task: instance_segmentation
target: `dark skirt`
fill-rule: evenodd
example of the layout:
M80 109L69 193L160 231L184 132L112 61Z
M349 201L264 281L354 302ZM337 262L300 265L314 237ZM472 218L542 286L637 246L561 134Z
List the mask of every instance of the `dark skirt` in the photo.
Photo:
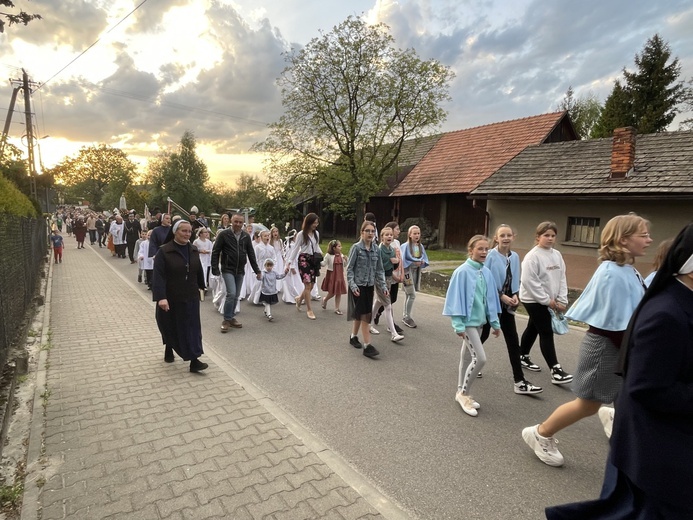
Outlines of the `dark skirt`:
M311 254L301 253L298 258L298 268L300 277L303 284L315 283L316 279L319 275L319 267L317 270L315 267L312 256Z
M578 397L582 399L601 402L607 404L614 401L622 385L623 379L615 374L619 355L619 351L610 340L606 337L587 332L581 342L577 367L574 373L574 380L571 386L573 393Z
M604 482L600 498L595 500L573 503L546 508L545 512L547 520L690 520L693 516L693 509L683 510L668 505L645 493L633 484L627 476L619 470L608 460L606 468Z
M271 305L278 303L278 297L276 293L271 295L267 294L261 293L259 297L259 302L263 303L267 303Z
M348 307L347 311L348 321L364 321L368 323L371 323L374 292L374 286L358 286L359 292L360 292L359 296L355 296L353 292L349 289L348 296Z
M168 312L163 311L157 304L156 309L156 321L162 337L162 343L171 348L184 360L196 359L203 354L200 314L200 302L196 300L188 302L169 302L170 308Z

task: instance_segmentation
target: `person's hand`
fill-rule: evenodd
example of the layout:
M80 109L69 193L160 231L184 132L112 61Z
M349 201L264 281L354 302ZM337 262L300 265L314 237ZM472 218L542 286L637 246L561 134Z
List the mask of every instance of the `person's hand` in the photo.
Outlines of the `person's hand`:
M261 272L257 272L259 273L256 273L256 276L257 280L261 280L262 279L262 275Z
M558 312L562 313L566 311L567 306L560 302L555 302L555 308Z
M163 311L168 312L170 309L167 299L161 299L163 300L159 300L157 304Z
M296 269L292 267L291 270L292 275L295 275L296 273Z
M556 310L556 304L555 300L551 299L548 305L549 308L553 310Z
M352 290L352 292L356 297L360 296L360 290L358 289L354 289L356 290Z
M211 268L213 269L211 271L213 275L218 276L220 275L220 272L219 268Z
M506 305L511 306L513 305L513 299L508 296L504 294L500 297L501 302Z
M400 261L400 259L396 257L394 257L390 259L390 262L394 265L398 265Z
M457 334L458 336L463 338L464 339L468 339L466 334L466 330L462 330L464 331L457 332Z
M498 338L500 336L501 330L499 329L493 329L492 334L494 337Z
M389 290L385 289L383 292L384 296L388 296L389 294Z
M511 306L514 307L518 307L520 303L517 295L514 295L511 299Z

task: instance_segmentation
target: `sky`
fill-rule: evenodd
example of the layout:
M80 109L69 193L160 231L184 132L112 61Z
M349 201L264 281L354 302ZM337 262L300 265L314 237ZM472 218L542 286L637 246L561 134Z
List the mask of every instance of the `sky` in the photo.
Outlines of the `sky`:
M624 67L634 70L633 59L651 36L658 32L681 62L681 79L693 78L693 2L680 0L650 2L627 0L399 0L144 0L131 0L14 0L16 7L43 16L26 26L6 26L0 37L0 71L7 81L0 82L0 115L6 117L12 91L10 80L21 78L23 67L32 81L42 84L32 95L36 136L40 136L40 159L49 168L68 156L75 156L81 147L103 143L123 149L144 171L148 160L163 150L175 147L187 129L195 132L198 153L208 166L211 181L234 185L241 173L261 174L264 159L249 149L268 135L267 124L278 120L283 111L276 81L286 65L282 54L302 47L352 15L387 24L399 48L414 48L422 60L435 59L453 69L447 120L437 131L451 131L554 111L570 85L578 96L593 93L603 102ZM22 99L17 104L9 133L19 147L25 130Z

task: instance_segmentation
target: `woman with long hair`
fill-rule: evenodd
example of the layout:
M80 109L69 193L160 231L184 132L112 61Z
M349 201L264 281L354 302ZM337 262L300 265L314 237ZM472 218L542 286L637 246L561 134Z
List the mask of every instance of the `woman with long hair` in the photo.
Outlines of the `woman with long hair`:
M320 238L317 229L320 221L316 213L308 213L303 220L302 229L296 236L295 245L287 260L287 267L297 259L299 272L304 288L303 292L296 299L296 306L299 311L302 303L306 303L306 314L309 319L315 320L316 318L311 306L311 292L319 274L320 263L322 260L322 252L319 245Z

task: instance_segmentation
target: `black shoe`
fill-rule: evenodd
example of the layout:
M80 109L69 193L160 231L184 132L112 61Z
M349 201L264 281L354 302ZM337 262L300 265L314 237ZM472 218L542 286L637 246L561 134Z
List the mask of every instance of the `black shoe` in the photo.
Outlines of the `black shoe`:
M561 385L570 383L573 379L572 375L565 372L562 368L560 364L556 364L551 370L551 382L557 385Z
M171 363L175 361L174 354L172 348L166 346L165 350L164 361L168 363Z
M199 372L204 370L208 368L208 364L200 361L196 358L190 361L190 372Z
M395 325L395 329L397 333L401 335L403 333L403 329L401 329L396 323Z
M381 306L378 310L373 320L375 325L378 325L380 317L384 309L385 308Z
M379 355L379 351L376 350L372 345L368 344L363 351L363 355L370 358L373 358Z
M541 371L541 367L532 362L529 356L530 355L521 355L520 358L522 368L532 371L537 372Z
M354 337L350 337L350 341L349 342L352 347L359 349L363 348L363 346L360 342L357 336L352 336Z
M137 283L141 283L142 281L142 276L140 275L138 275L137 281L139 282Z

